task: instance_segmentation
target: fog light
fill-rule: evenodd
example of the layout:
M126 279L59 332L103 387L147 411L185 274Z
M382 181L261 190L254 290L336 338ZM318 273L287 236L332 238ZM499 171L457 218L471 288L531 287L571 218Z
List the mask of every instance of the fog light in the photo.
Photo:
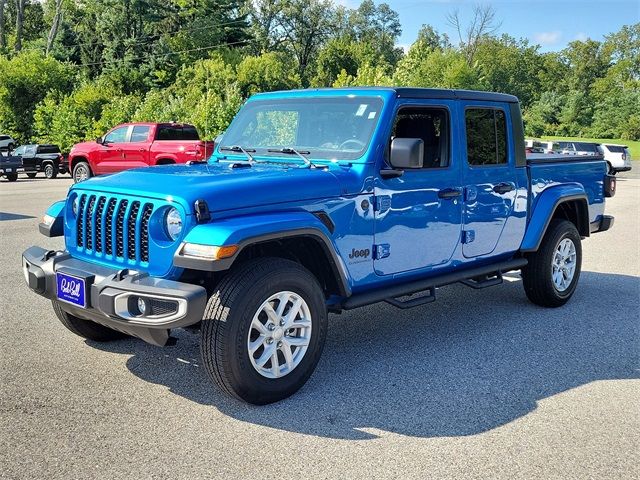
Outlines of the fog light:
M144 316L147 310L147 304L144 298L140 297L139 297L137 301L137 306L139 311L142 316Z

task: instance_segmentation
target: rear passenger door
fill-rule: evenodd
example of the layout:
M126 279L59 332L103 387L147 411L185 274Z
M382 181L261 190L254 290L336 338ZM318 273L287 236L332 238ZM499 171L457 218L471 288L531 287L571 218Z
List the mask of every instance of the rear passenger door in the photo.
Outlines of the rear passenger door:
M463 176L464 182L464 230L462 234L463 254L467 258L490 254L496 255L501 253L497 247L502 235L509 235L509 229L505 230L509 217L513 213L517 190L516 183L515 160L510 152L509 143L511 133L509 129L509 111L507 107L466 104L464 110L466 157Z

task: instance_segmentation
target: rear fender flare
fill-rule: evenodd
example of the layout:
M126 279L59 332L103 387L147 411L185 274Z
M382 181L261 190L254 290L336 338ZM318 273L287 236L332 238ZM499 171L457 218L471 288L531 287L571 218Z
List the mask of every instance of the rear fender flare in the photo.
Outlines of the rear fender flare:
M577 201L582 205L577 214L584 218L579 218L579 223L582 222L586 227L586 231L579 225L576 226L583 236L589 236L588 197L582 185L578 184L568 184L564 185L551 187L542 192L536 200L533 206L533 212L529 221L520 249L521 252L532 252L537 251L540 245L548 227L557 209L564 203L573 202Z

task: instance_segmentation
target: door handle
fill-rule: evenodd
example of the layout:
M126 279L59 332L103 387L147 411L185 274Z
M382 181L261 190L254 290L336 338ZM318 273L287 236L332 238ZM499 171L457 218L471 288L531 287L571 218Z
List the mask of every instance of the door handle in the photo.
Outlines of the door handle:
M141 152L144 152L147 151L143 148L142 148L137 149Z
M438 197L442 199L451 199L459 197L462 193L459 189L451 188L445 188L447 189L443 189L438 192Z
M514 190L514 188L515 188L513 184L506 182L504 182L494 186L493 191L500 194L504 194Z

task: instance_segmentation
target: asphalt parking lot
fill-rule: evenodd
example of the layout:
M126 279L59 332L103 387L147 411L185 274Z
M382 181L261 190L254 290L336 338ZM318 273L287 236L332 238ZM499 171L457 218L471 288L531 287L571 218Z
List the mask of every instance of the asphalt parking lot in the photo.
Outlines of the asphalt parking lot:
M36 232L39 218L50 203L63 198L71 182L68 176L53 180L0 181L0 239L3 253L0 274L0 478L387 478L638 478L640 470L640 175L620 175L617 196L608 202L607 212L617 217L613 229L584 241L583 274L575 296L564 308L549 310L530 305L515 274L503 286L477 291L458 285L441 289L436 303L405 312L382 304L332 317L323 358L308 384L294 397L269 407L251 407L224 396L210 384L200 364L197 334L179 331L177 345L161 349L133 339L107 344L88 342L69 333L55 318L49 302L28 291L21 272L20 253L32 244L62 249L62 239L47 239Z

